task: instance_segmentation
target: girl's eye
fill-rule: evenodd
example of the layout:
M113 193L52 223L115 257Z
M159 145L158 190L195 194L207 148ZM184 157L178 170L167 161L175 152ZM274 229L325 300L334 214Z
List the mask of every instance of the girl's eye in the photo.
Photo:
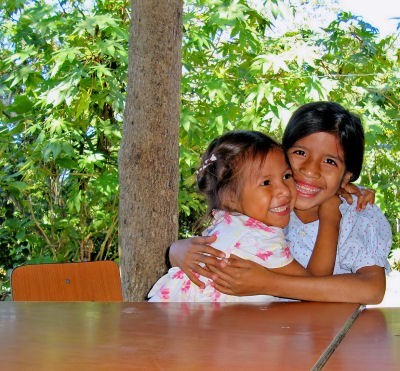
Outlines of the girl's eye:
M262 186L266 186L270 185L270 180L265 180L264 181L263 180L261 184Z
M326 163L331 164L329 165L337 166L337 164L335 160L328 158L327 160L326 158Z
M294 176L293 175L291 172L289 173L284 174L284 175L283 179L286 180L290 179Z
M304 156L305 155L305 151L298 149L299 150L295 150L294 149L293 154L296 154L300 156Z

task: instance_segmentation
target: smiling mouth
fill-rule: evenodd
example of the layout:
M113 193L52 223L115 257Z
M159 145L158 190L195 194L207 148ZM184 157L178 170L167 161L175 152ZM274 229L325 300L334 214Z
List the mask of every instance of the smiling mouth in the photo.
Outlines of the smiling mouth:
M289 205L283 205L285 206L274 207L276 208L271 208L270 211L276 213L280 213L290 211L290 209Z
M304 195L313 195L317 193L321 190L319 187L317 187L307 184L301 183L297 183L296 181L295 186L298 192Z

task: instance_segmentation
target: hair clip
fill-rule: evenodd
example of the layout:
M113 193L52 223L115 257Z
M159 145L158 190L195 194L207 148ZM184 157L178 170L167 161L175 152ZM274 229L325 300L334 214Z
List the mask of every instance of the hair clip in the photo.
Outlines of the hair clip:
M209 165L217 160L217 158L213 153L209 158L205 160L203 164L196 172L197 175L208 167Z

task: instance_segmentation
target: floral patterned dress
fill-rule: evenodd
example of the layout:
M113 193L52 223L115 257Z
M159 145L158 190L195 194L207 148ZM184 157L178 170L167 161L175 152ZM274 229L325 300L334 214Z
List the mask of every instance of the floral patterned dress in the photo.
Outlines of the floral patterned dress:
M251 260L267 268L277 268L285 266L293 260L286 242L283 229L276 227L270 227L259 221L242 214L216 210L212 213L214 218L212 225L203 232L202 236L218 235L217 241L212 244L215 248L225 252L227 256L233 254L245 259ZM266 295L244 296L232 296L221 293L212 287L211 280L204 277L199 277L205 284L205 289L200 288L189 280L185 273L179 267L173 267L162 277L158 280L151 290L148 296L150 302L220 302L279 301L279 298Z

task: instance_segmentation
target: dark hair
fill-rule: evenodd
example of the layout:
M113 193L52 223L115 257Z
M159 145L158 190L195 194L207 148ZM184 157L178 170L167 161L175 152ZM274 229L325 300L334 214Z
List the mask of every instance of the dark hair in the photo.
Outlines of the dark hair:
M364 133L360 118L350 112L337 103L323 101L306 104L296 110L290 119L284 133L282 143L286 150L290 148L299 140L309 135L319 132L326 132L336 135L343 150L346 171L353 173L349 181L354 181L359 177L362 167L364 152Z
M238 197L240 193L243 177L242 178L243 165L249 161L259 160L261 166L270 150L276 148L282 150L283 155L285 152L282 146L276 141L264 134L256 131L230 131L213 140L202 157L202 164L197 173L197 183L199 192L205 196L208 204L208 209L204 218L210 218L213 209L220 209L228 211L234 211L229 208L227 196L232 195Z

